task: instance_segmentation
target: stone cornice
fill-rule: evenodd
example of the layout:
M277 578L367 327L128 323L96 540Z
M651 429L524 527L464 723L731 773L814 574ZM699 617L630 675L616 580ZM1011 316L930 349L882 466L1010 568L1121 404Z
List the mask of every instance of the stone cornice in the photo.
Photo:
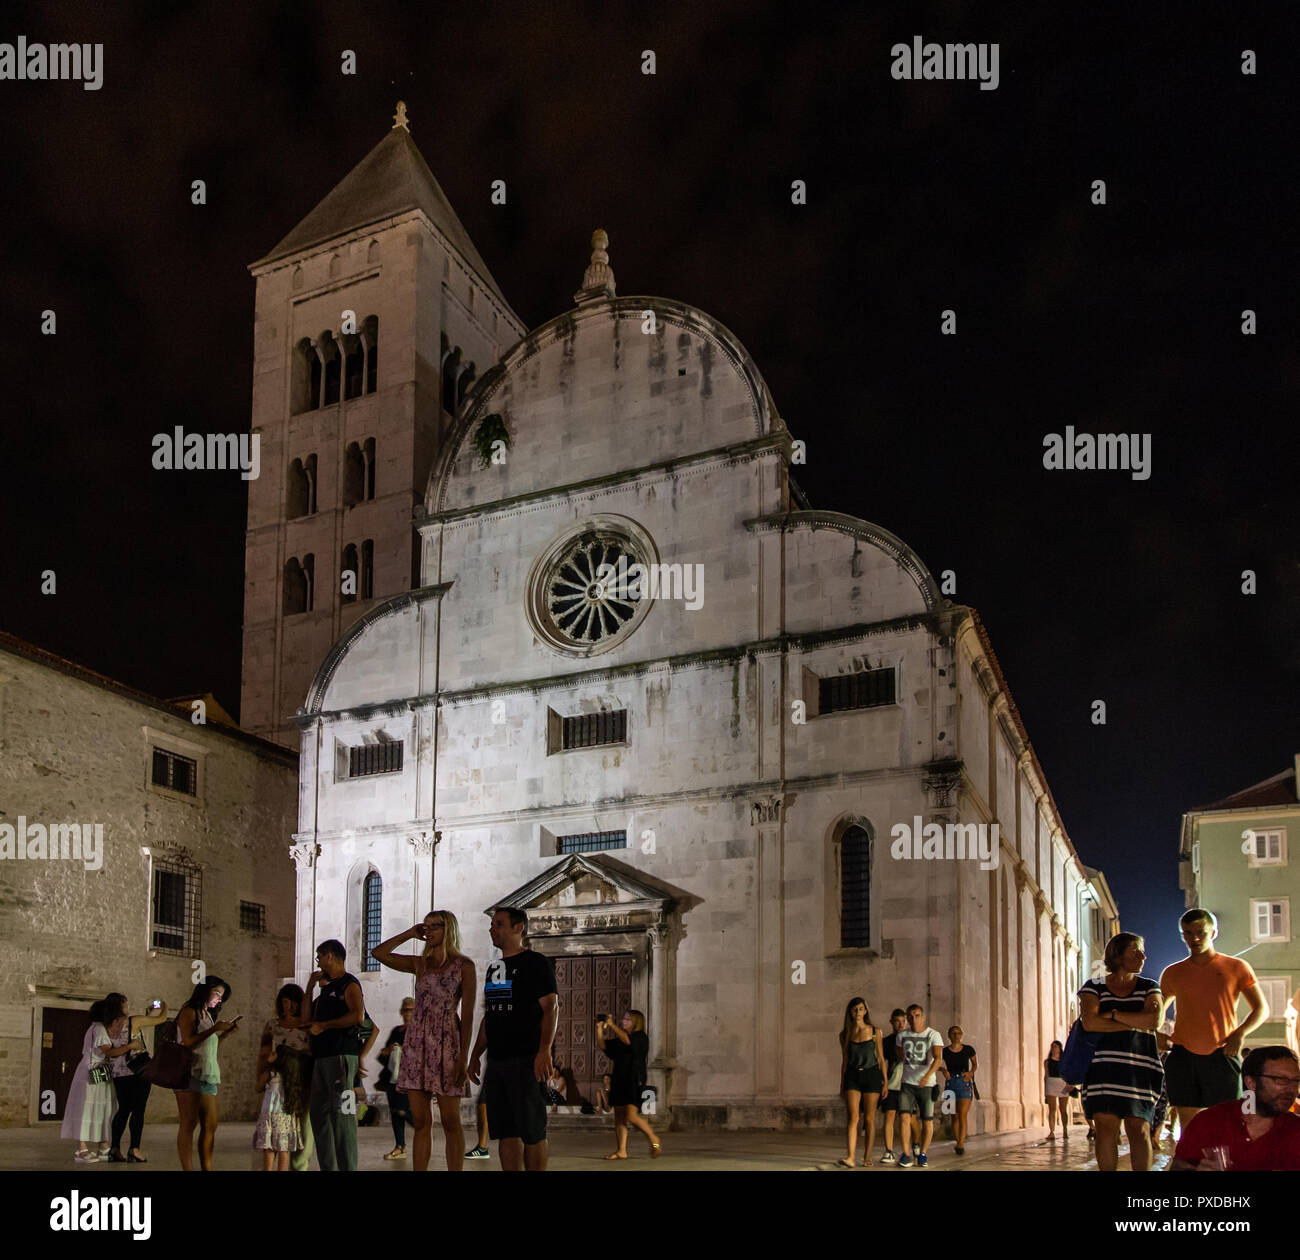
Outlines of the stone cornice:
M303 730L310 724L310 720L321 713L320 705L336 671L352 645L373 624L408 608L435 599L441 599L453 583L448 582L414 589L394 596L375 606L355 622L336 640L315 674L306 704L299 712L298 726Z
M906 543L882 527L846 514L814 510L773 514L745 521L746 528L757 533L777 530L786 531L794 529L829 529L872 544L890 556L916 583L929 612L937 612L943 609L944 600L932 576L916 554Z

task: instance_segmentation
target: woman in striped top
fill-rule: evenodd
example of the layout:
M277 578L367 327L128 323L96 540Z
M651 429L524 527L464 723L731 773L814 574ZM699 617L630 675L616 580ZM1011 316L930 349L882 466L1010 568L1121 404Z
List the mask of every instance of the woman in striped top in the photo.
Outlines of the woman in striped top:
M1161 996L1158 982L1139 974L1146 957L1143 938L1131 933L1120 933L1109 940L1105 951L1106 979L1087 981L1079 991L1081 1021L1084 1031L1101 1034L1083 1086L1083 1104L1086 1116L1095 1122L1098 1168L1104 1172L1117 1169L1119 1128L1122 1119L1129 1142L1132 1170L1148 1171L1152 1157L1150 1125L1162 1087L1163 1073L1154 1033L1159 1024Z

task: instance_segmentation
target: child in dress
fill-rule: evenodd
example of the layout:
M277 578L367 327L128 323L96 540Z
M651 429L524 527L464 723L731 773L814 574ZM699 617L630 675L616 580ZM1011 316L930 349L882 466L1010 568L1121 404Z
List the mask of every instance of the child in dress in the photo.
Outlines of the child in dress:
M295 984L285 984L276 996L276 1016L264 1029L258 1063L258 1086L266 1092L253 1138L253 1148L263 1151L263 1171L288 1171L292 1156L304 1146L304 1126L308 1121L308 1113L311 1067L310 1043L306 1028L296 1026L304 991Z

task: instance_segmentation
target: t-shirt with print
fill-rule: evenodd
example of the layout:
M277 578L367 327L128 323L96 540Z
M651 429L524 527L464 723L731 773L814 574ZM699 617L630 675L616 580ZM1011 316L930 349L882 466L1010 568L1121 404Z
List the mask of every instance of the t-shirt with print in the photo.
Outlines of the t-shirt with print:
M535 1057L540 1048L542 1019L540 1000L544 995L557 993L553 965L548 957L531 950L526 949L510 957L493 960L487 964L484 995L487 1054L489 1059Z
M1160 977L1160 988L1165 999L1176 998L1173 1043L1194 1054L1207 1055L1215 1052L1237 1024L1236 1011L1239 995L1258 983L1250 963L1232 956L1217 953L1208 963L1198 964L1188 959L1168 966Z
M934 1057L933 1050L944 1046L943 1038L936 1030L927 1027L919 1032L905 1030L897 1034L896 1043L904 1066L902 1084L919 1084L922 1078L929 1070Z

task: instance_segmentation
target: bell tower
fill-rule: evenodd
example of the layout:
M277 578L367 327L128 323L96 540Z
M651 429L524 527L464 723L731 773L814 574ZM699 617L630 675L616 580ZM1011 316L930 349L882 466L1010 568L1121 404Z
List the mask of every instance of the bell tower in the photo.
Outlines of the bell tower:
M422 504L431 468L461 402L474 382L526 331L495 282L411 137L405 104L399 101L392 129L270 253L249 267L256 281L251 432L260 436L261 473L248 487L241 707L242 728L296 749L299 740L295 717L320 662L340 635L377 602L409 589L418 578L418 552L411 525L414 505Z

